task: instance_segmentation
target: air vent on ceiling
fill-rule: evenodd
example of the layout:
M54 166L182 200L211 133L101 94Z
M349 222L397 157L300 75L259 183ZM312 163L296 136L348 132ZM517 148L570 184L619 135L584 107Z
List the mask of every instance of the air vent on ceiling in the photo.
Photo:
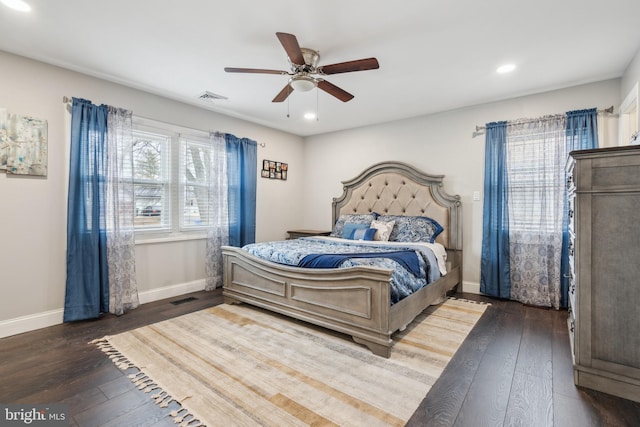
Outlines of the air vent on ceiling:
M224 96L207 91L206 91L197 97L201 100L208 101L223 100L227 100L228 98Z

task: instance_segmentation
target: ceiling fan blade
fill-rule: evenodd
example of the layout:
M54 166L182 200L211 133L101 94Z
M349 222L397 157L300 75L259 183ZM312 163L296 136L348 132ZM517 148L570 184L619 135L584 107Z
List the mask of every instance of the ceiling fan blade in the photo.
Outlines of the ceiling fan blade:
M379 69L379 64L376 58L367 58L363 59L333 64L323 66L318 68L320 73L328 75L342 73L375 69Z
M293 64L300 65L304 65L305 63L300 46L295 35L281 32L277 32L276 35L280 41L290 60Z
M274 98L271 102L282 102L286 100L287 98L294 90L288 83Z
M335 97L344 102L346 102L354 98L354 95L351 94L325 80L318 80L317 87Z
M248 73L271 74L276 74L280 75L289 74L285 71L279 70L261 69L243 68L226 67L224 68L225 72L236 73Z

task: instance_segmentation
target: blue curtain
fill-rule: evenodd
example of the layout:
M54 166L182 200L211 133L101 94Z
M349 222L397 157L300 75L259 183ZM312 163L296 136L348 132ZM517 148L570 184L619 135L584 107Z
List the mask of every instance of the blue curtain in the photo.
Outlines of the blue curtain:
M572 111L566 113L566 153L576 150L591 149L598 147L597 114L597 108ZM561 307L568 307L569 266L568 259L568 244L569 240L568 229L568 210L566 193L563 219L562 234L561 273Z
M255 242L256 218L257 157L257 142L246 138L238 138L233 135L225 134L225 139L227 155L227 165L229 220L229 245L240 247Z
M483 233L481 263L480 291L484 294L501 298L510 298L511 285L510 280L509 241L509 220L507 200L508 188L508 183L506 171L506 143L507 121L487 123L486 127L485 168L483 218Z
M64 322L98 317L102 312L109 312L109 290L107 260L106 228L104 223L105 213L105 173L108 106L96 106L85 100L73 98L72 110L67 232L67 271Z

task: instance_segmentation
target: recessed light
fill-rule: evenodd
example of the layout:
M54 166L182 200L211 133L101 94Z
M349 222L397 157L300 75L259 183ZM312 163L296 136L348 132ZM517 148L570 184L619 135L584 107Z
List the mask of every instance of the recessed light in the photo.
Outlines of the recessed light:
M312 112L309 112L304 114L304 118L308 120L312 120L316 118L316 114Z
M15 10L23 12L27 12L31 11L31 6L24 1L22 0L0 0L0 2L6 6Z
M497 68L496 72L500 74L504 74L509 73L515 70L516 69L516 65L514 64L506 64Z

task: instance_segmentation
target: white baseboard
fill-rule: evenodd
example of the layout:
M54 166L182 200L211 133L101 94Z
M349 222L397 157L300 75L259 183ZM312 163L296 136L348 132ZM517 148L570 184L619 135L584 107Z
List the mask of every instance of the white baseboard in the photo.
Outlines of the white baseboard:
M480 284L477 282L469 282L463 281L462 286L462 291L465 292L476 294L480 294Z
M63 324L63 308L19 317L2 321L0 321L0 338L2 338L51 326ZM144 304L155 301L204 290L206 283L205 279L163 287L138 293L140 304Z
M139 298L140 304L145 304L151 302L186 294L204 290L206 285L206 279L202 279L194 281L178 284L150 290L139 293Z
M19 317L2 321L0 321L0 338L2 338L54 325L61 324L63 321L63 309L57 309L48 311Z

